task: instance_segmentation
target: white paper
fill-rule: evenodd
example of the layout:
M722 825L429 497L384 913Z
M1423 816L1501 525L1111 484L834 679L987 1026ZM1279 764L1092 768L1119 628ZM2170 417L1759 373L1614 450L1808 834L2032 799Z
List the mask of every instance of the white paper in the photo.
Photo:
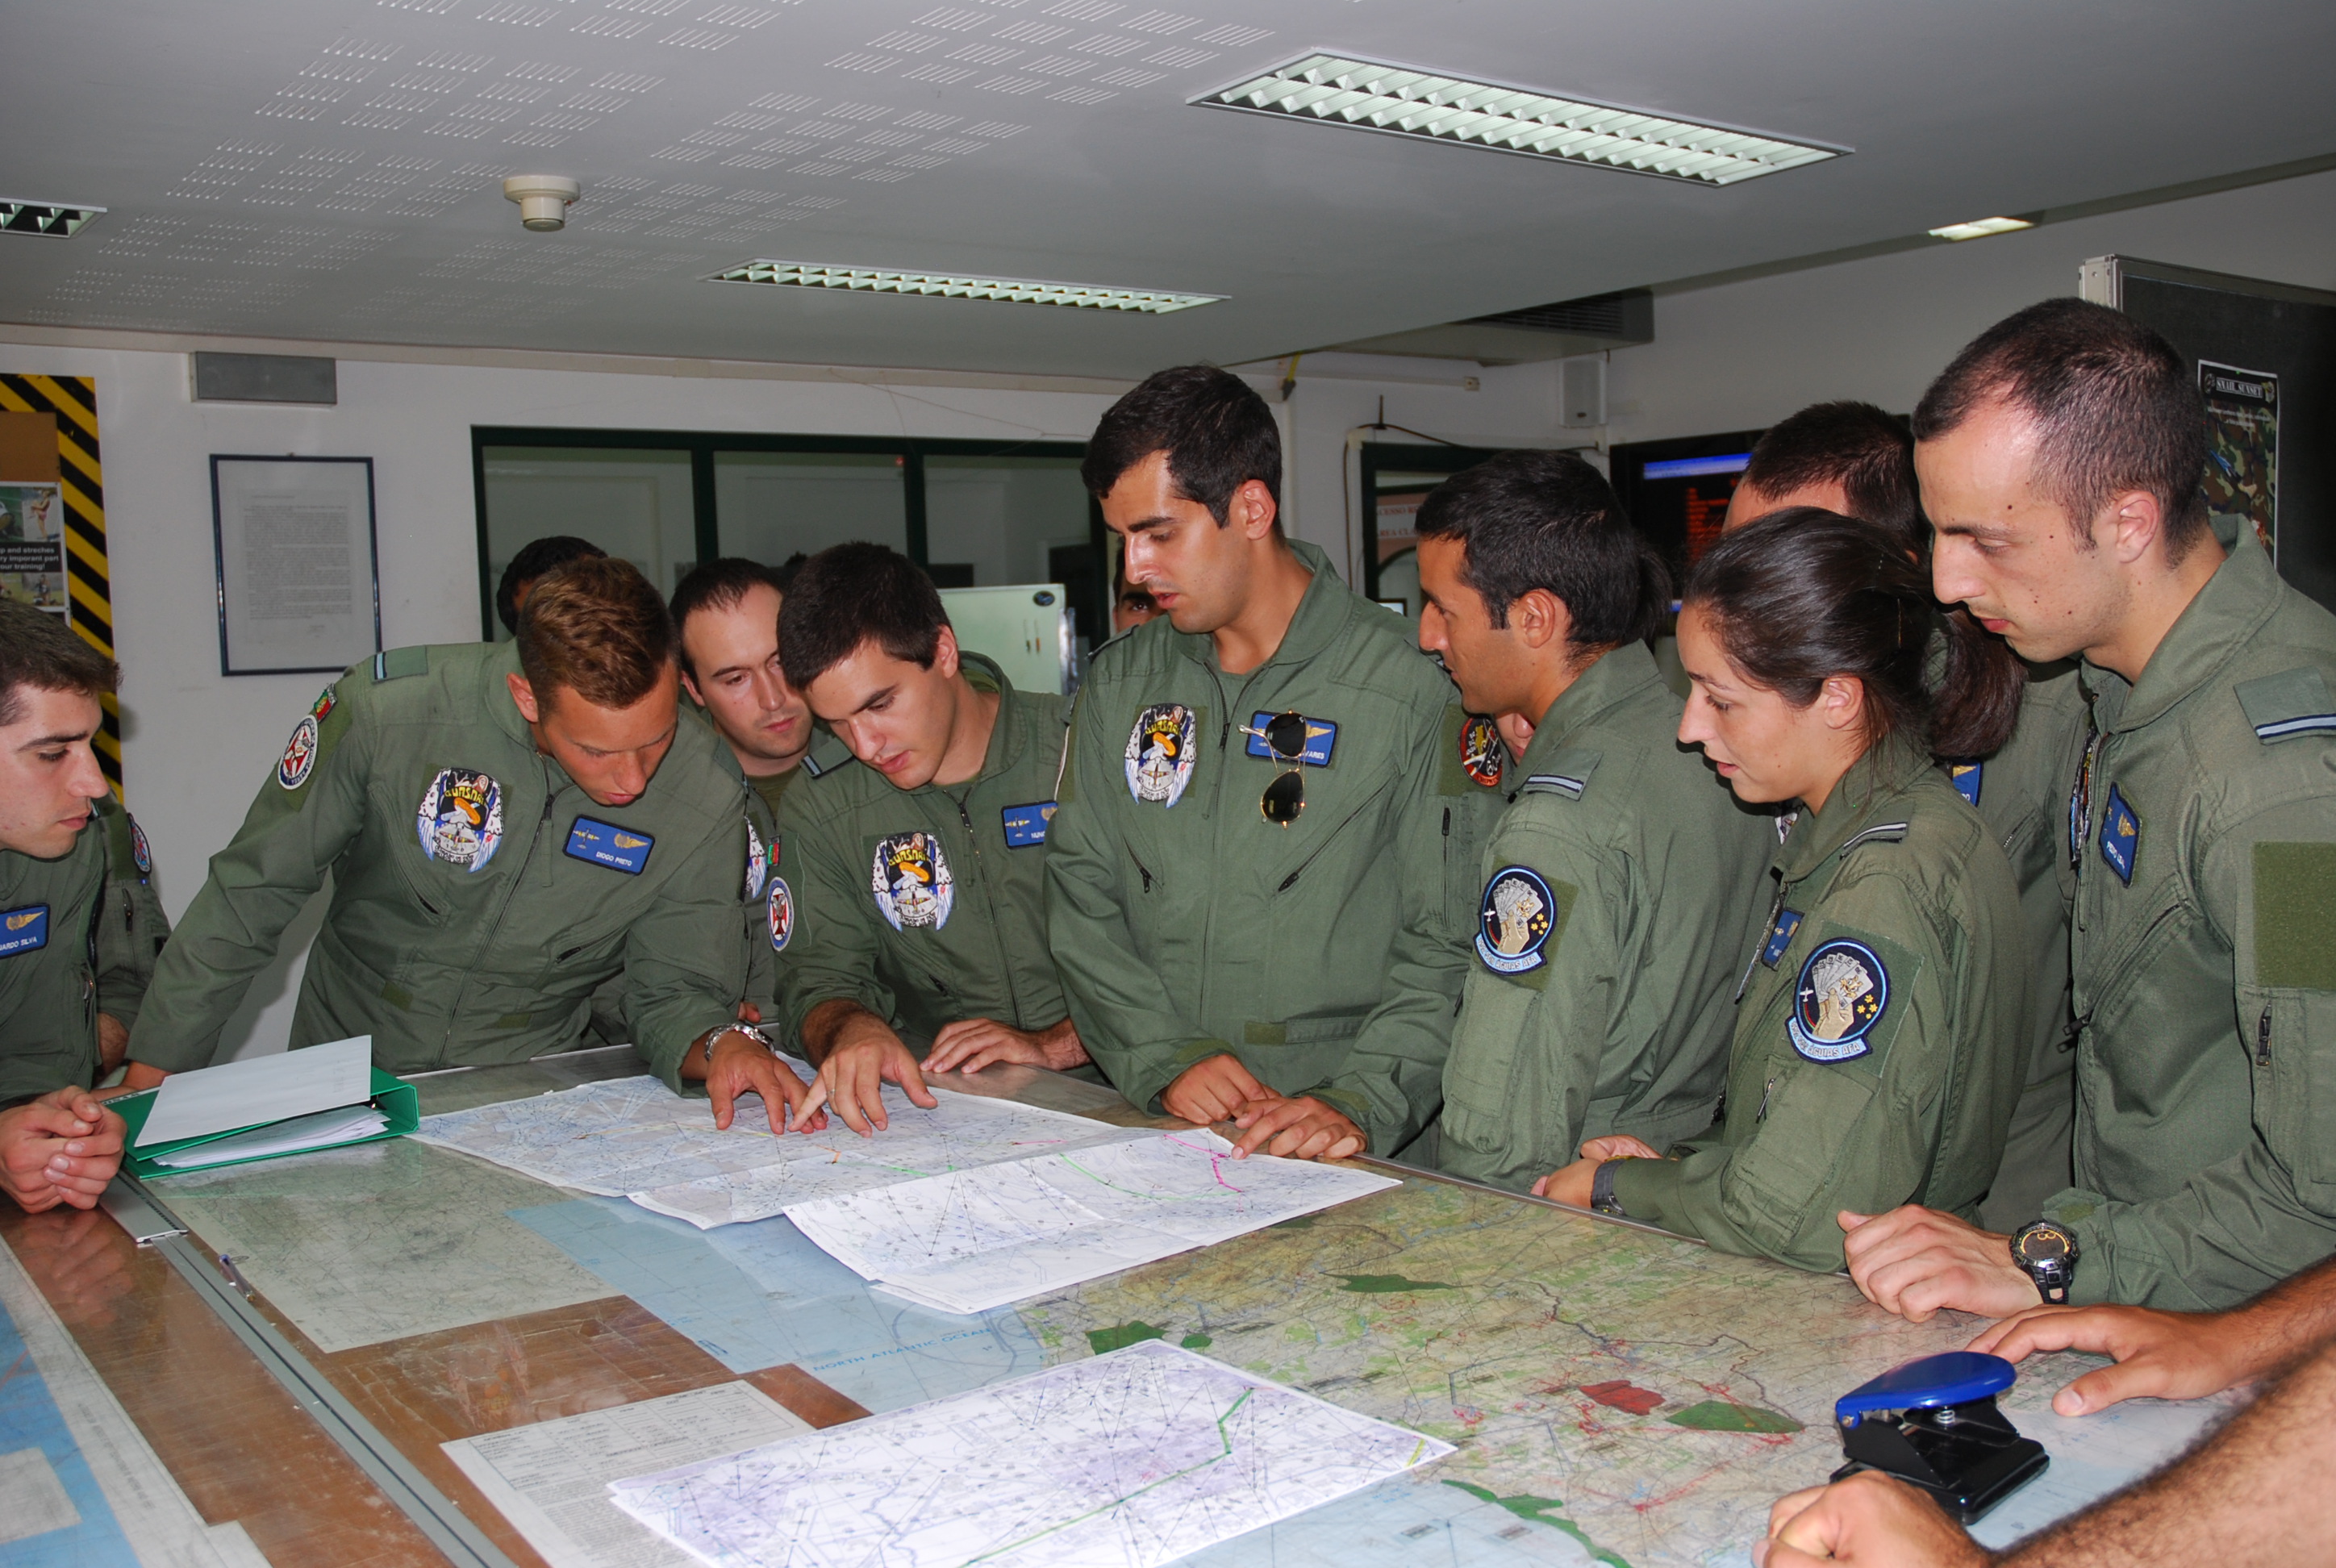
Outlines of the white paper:
M918 1108L895 1085L882 1086L889 1127L863 1139L832 1116L822 1133L773 1135L760 1099L742 1101L728 1130L715 1130L707 1101L679 1097L652 1076L587 1084L569 1090L425 1118L414 1138L465 1153L550 1183L606 1195L627 1195L641 1205L706 1229L766 1218L805 1198L854 1191L1128 1136L1127 1131L1083 1117L970 1095L940 1092L938 1109Z
M134 1146L140 1148L274 1122L366 1101L371 1097L371 1038L365 1036L172 1075L165 1079Z
M1449 1445L1379 1422L1155 1339L993 1387L691 1466L615 1482L615 1505L716 1568L845 1563L870 1568L1150 1568L1348 1494L1454 1451Z
M170 1169L190 1169L336 1146L374 1135L387 1127L388 1117L369 1105L336 1109L293 1118L154 1157L154 1164Z
M1264 1155L1235 1159L1231 1144L1211 1132L1125 1133L1118 1142L791 1204L784 1212L804 1235L879 1288L946 1312L970 1313L1068 1288L1081 1281L1209 1244L1394 1186L1397 1181L1359 1170Z
M811 1430L810 1426L746 1382L735 1381L441 1445L456 1465L552 1568L693 1568L696 1560L621 1512L609 1497L609 1483L646 1466L679 1466L744 1448L764 1446Z
M379 648L370 463L363 461L215 460L217 549L224 651L228 674L341 669L369 656Z

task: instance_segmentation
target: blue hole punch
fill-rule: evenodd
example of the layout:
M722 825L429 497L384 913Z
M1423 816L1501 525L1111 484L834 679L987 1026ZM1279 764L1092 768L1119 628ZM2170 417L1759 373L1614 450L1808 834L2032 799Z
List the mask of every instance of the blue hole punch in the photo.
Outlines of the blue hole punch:
M2046 1468L2049 1459L2040 1445L2021 1436L1998 1407L1994 1397L2011 1386L2017 1376L2011 1363L1995 1356L1961 1351L1921 1358L1903 1364L1863 1385L1835 1402L1835 1422L1847 1460L1832 1476L1836 1481L1865 1469L1877 1470L1929 1492L1950 1514L1969 1524Z

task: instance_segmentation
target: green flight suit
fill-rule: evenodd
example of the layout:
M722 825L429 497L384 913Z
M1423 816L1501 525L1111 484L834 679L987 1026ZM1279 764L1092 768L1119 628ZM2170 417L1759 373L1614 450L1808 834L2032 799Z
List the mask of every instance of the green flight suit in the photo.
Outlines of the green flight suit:
M290 1035L293 1047L370 1033L376 1066L395 1073L512 1062L574 1047L586 1026L593 989L621 972L629 1037L670 1086L691 1043L735 1018L745 979L739 926L745 790L728 749L706 726L686 717L642 797L622 807L599 806L536 746L504 684L519 669L514 644L404 648L349 668L303 721L161 958L131 1045L131 1059L172 1071L208 1064L223 1027L302 904L332 873L332 904L310 952Z
M825 1001L850 999L889 1024L920 1061L940 1028L959 1019L988 1018L1034 1033L1061 1022L1068 1012L1046 938L1045 864L1065 735L1061 697L1016 692L992 662L967 653L962 666L968 681L1001 696L979 775L963 784L900 790L853 757L842 739L823 735L814 745L779 812L779 871L772 896L774 909L792 900L792 927L778 932L777 969L785 1039L799 1049L806 1016Z
M2027 1081L2008 1130L2002 1161L1979 1216L1983 1226L2006 1232L2036 1217L2044 1200L2068 1185L2075 1112L2074 1058L2069 998L2069 904L2075 887L2067 855L2067 794L2085 745L2087 705L2073 668L2031 669L2015 732L2002 748L1981 763L1947 765L1950 780L1973 803L2010 864L2019 893L2031 964Z
M1646 646L1631 642L1598 658L1543 716L1519 769L1524 779L1480 858L1479 931L1444 1077L1439 1168L1455 1175L1517 1191L1574 1160L1584 1138L1629 1132L1661 1148L1709 1128L1723 1088L1747 910L1758 906L1775 842L1772 815L1743 807L1700 755L1677 741L1683 703L1668 690Z
M93 802L92 817L65 854L50 861L0 849L0 1109L64 1086L93 1087L102 1073L95 1015L104 1011L126 1025L134 1024L158 950L170 934L168 921L151 886L151 853L132 818L109 795Z
M2030 959L2011 872L1983 823L1943 775L1905 742L1891 738L1870 751L1839 782L1822 812L1803 814L1776 854L1772 922L1748 959L1729 1066L1725 1122L1716 1135L1673 1147L1671 1159L1616 1162L1611 1192L1626 1215L1739 1251L1825 1271L1844 1266L1838 1210L1876 1213L1912 1202L1971 1217L1994 1175L2027 1066Z
M2096 726L2078 839L2073 953L2078 1100L2073 1185L2043 1206L2076 1236L2080 1251L2071 1299L2192 1310L2227 1308L2336 1251L2336 618L2280 579L2262 549L2240 543L2182 613L2134 683L2088 664Z
M1433 1121L1475 920L1478 849L1500 804L1500 756L1488 723L1465 721L1448 677L1413 644L1414 625L1345 588L1319 549L1292 544L1314 577L1276 652L1251 673L1225 674L1209 636L1180 634L1164 617L1097 649L1080 695L1047 862L1049 939L1083 1041L1110 1080L1135 1106L1159 1112L1163 1090L1194 1063L1227 1053L1280 1093L1319 1096L1363 1127L1376 1154L1406 1149ZM1246 729L1287 710L1309 720L1302 813L1286 828L1263 818L1260 798L1276 775L1292 771Z

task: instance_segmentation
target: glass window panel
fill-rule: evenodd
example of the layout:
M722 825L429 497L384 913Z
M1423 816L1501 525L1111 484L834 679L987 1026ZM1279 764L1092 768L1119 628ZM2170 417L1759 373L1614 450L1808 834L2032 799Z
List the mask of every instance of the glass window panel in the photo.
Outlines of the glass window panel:
M589 540L611 554L630 560L665 594L696 562L696 552L689 453L652 450L490 446L482 451L487 514L489 589L495 589L513 555L524 545L544 536L566 534ZM507 640L510 634L497 619L492 630L496 640Z
M928 560L936 581L946 587L982 587L1059 582L1077 618L1077 633L1092 646L1109 634L1100 627L1105 590L1105 564L1095 549L1088 500L1076 457L929 455L925 460Z
M716 452L715 457L716 515L722 552L777 566L797 552L813 554L837 543L863 540L906 550L906 511L902 459L889 453L875 454Z

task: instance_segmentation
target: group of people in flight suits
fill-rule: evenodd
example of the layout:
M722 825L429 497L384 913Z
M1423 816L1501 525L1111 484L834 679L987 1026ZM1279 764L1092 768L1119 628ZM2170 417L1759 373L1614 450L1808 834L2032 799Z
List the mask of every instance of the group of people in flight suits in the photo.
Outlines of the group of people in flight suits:
M1232 1128L1241 1154L1385 1157L1850 1277L1876 1304L1919 1320L1950 1307L2009 1320L1981 1341L2010 1353L2081 1343L2131 1364L2062 1399L2114 1399L2236 1312L2318 1312L2336 1213L2336 618L2280 579L2263 544L2205 510L2205 414L2181 356L2123 314L2065 298L2020 311L1966 346L1903 424L1864 404L1818 404L1762 437L1715 541L1677 584L1596 470L1571 453L1512 452L1452 478L1420 508L1416 622L1361 598L1279 517L1281 453L1271 412L1238 377L1200 365L1155 374L1103 416L1082 471L1153 618L1095 649L1076 698L1021 691L957 639L932 584L895 550L848 543L798 563L706 562L666 601L633 567L576 542L515 561L503 606L512 641L386 651L324 688L173 932L161 915L143 834L109 796L89 746L113 669L36 611L0 612L0 1181L24 1208L91 1204L119 1160L121 1125L102 1098L201 1065L306 901L331 882L291 1030L294 1047L365 1033L390 1072L523 1060L601 1036L630 1042L676 1089L702 1085L722 1125L754 1095L772 1127L884 1135L887 1093L933 1105L926 1076L1023 1063L1106 1081L1139 1109ZM2231 1354L2163 1388L2256 1376L2277 1359Z

